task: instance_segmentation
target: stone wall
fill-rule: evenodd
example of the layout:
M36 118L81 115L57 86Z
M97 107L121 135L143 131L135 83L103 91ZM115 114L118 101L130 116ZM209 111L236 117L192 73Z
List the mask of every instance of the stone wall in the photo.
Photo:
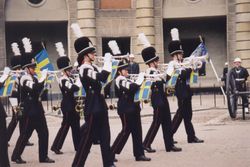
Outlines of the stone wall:
M2 70L6 65L6 58L5 43L5 18L4 13L5 9L4 8L5 4L5 0L0 0L0 70Z

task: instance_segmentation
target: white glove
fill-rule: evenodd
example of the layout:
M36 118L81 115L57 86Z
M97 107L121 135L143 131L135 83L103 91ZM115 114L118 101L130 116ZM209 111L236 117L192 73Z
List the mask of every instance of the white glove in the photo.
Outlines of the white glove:
M112 71L112 55L110 53L106 53L104 57L104 63L103 70L110 72Z
M41 76L38 82L41 83L46 79L48 74L48 71L49 70L45 69L41 71Z
M175 68L174 65L175 67L175 63L176 62L172 61L168 64L168 67L166 71L166 73L168 76L172 76L173 73Z
M3 73L3 74L0 78L0 82L3 83L8 77L11 71L9 67L5 67Z
M80 77L77 77L77 78L74 84L80 88L82 87L82 83L81 82Z
M145 74L146 73L142 72L140 73L139 74L137 80L134 82L138 85L141 85L143 83Z

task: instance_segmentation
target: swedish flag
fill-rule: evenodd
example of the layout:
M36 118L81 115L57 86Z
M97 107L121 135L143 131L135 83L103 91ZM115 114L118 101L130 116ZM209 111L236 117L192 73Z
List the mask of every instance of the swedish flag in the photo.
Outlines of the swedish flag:
M80 91L75 92L74 95L76 97L86 97L86 92L84 88L82 87L78 90Z
M44 70L45 69L46 69L50 71L54 71L54 67L52 63L50 61L48 57L48 53L47 53L46 49L43 49L42 51L38 53L35 57L35 60L37 65L36 70L36 72L39 78L40 74L40 71ZM55 77L51 76L47 79L46 83L50 83L55 79L53 78Z
M193 70L190 75L189 84L194 84L198 83L198 70Z
M110 74L107 79L106 83L103 83L103 87L104 87L114 79L116 75L118 67L119 61L120 60L112 60L112 70Z
M150 96L151 90L152 81L151 81L148 80L144 81L140 88L136 93L134 97L134 101L136 102L140 101L149 100Z
M176 84L178 77L180 74L180 70L176 69L178 70L175 70L170 79L167 83L167 86L170 87L174 87Z
M13 88L14 88L15 83L17 76L16 76L12 75L14 76L9 76L5 82L5 84L0 90L0 96L11 96Z

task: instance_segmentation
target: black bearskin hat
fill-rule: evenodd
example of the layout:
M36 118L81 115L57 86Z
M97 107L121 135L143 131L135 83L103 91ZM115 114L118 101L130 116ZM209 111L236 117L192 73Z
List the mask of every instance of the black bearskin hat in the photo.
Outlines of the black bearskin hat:
M154 61L158 61L159 59L160 58L156 55L156 51L154 47L150 46L151 47L144 48L141 53L142 55L143 61L144 59L145 64L148 64Z
M128 68L128 64L129 66L128 61L127 59L124 59L120 61L118 65L118 69L117 67L118 71L119 71L123 69Z
M77 60L78 64L81 65L85 55L89 54L87 53L95 52L96 50L92 43L88 37L81 37L77 39L76 39L74 43L75 51L76 51L78 55Z
M65 57L59 57L57 60L57 66L59 70L65 70L71 68L72 68L72 66L70 60L67 56L63 56Z

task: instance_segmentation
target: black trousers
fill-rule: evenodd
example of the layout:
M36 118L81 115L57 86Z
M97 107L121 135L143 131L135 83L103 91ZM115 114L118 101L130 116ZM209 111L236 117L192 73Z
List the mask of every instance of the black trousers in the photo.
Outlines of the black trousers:
M0 113L1 111L0 116L0 167L8 167L10 166L9 162L8 153L8 144L7 135L6 122L6 118L4 109L1 103L0 105Z
M126 114L127 113L121 114L119 115L122 123L122 129L120 133L119 133L112 146L111 149L114 154L120 154L127 141L130 134L131 133L132 134L133 148L133 153L135 157L138 157L145 154L144 153L142 142L142 130L141 121L140 112L137 111L132 113Z
M93 114L92 113L88 115L85 115L85 121L84 128L82 128L83 132L81 132L81 138L78 149L74 158L72 165L72 167L84 167L85 163L86 160L91 148L92 144L93 144L94 136L98 136L100 140L100 144L102 156L103 166L107 167L113 164L114 156L110 148L110 128L109 124L108 115L107 113L103 113Z
M12 109L12 118L8 126L7 131L8 140L9 142L11 138L16 127L19 121L19 132L20 132L19 134L23 133L22 132L24 119L21 117L19 118L17 113Z
M71 126L72 135L74 146L75 151L77 151L80 140L80 116L76 114L78 113L73 113L65 112L63 115L63 120L61 124L61 126L59 130L53 143L51 149L61 150L62 147L68 132L68 131Z
M154 110L153 121L150 127L143 143L143 146L146 147L151 147L151 145L158 131L160 124L162 127L163 135L165 147L166 150L170 149L173 145L172 125L171 119L171 115L168 103L167 104L165 107L155 107Z
M24 150L26 144L28 140L31 136L34 130L36 130L38 134L39 148L39 161L44 161L48 154L48 139L49 135L48 133L48 129L45 116L44 114L39 115L41 116L32 117L28 116L24 116L24 120L23 131L20 135L18 139L12 155L11 159L14 160L20 157L21 157L22 154Z
M195 133L194 128L192 122L192 101L191 103L192 98L191 97L189 98L182 98L184 99L178 98L178 108L176 113L173 119L173 124L172 122L173 131L172 129L173 134L178 130L180 123L181 125L182 120L184 120L184 122L186 133L188 137L188 140L192 140L195 136Z

